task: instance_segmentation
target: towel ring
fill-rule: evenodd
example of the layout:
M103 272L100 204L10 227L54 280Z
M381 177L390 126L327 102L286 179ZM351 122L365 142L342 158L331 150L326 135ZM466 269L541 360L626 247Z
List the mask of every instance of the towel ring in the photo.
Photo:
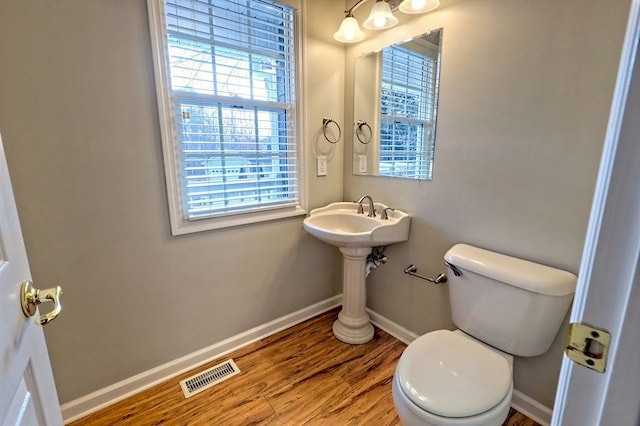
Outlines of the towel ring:
M370 125L365 121L360 120L356 123L356 127L355 134L359 142L366 145L370 143L372 139L372 130ZM363 134L362 130L365 126L368 130L370 136L363 138L360 136Z
M334 120L330 118L323 118L323 122L322 131L323 135L327 141L333 144L335 144L340 141L341 135L341 129L338 123ZM327 135L327 129L329 125L329 124L334 123L337 128L338 132L338 137L334 140L330 139Z

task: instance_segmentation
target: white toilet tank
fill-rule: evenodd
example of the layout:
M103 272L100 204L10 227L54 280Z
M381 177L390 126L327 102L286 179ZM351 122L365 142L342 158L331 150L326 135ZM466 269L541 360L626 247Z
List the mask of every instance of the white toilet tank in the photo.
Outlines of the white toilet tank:
M543 354L548 350L554 339L570 306L575 290L577 277L568 272L464 244L457 244L445 254L445 260L456 267L463 274L457 277L450 269L448 276L451 308L453 321L459 328L477 339L503 351L517 356L530 357Z

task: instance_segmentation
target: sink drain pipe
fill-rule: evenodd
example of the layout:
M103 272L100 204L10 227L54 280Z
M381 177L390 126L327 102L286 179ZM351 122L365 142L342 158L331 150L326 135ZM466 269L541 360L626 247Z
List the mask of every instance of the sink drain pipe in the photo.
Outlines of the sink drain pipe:
M371 253L367 257L365 268L365 278L371 273L372 269L374 269L381 264L385 264L388 260L384 252L386 246L376 246L378 247L373 247Z

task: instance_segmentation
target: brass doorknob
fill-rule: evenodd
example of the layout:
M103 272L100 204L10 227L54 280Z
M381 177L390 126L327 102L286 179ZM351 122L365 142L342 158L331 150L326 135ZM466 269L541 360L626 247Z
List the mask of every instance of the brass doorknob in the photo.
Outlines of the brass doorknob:
M36 289L31 281L26 281L22 283L21 290L21 305L23 312L26 317L30 317L34 316L38 305L43 302L52 302L55 308L50 312L40 317L37 321L40 325L45 325L52 321L61 313L62 307L60 300L62 290L60 286L42 290Z

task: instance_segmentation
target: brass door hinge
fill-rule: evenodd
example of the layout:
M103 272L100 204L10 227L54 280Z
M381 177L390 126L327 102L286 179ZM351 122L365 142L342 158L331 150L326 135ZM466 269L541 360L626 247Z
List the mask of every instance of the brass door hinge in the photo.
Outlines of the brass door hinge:
M607 354L610 340L610 333L606 331L586 324L576 323L570 323L567 335L565 352L570 359L579 364L602 373L605 371Z

